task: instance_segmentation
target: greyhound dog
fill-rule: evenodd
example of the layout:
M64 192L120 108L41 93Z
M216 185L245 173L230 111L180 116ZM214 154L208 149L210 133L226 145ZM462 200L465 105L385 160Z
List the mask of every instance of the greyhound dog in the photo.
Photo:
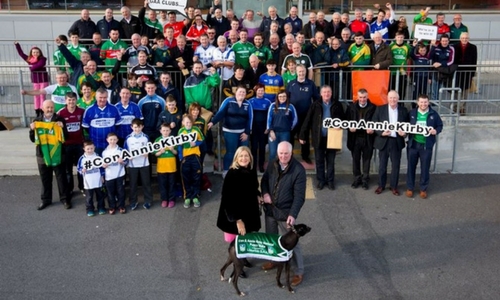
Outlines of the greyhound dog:
M226 262L220 271L221 281L225 281L224 274L227 267L232 264L234 269L229 280L232 282L237 294L240 296L245 296L245 293L241 292L238 287L237 282L240 275L243 271L244 259L236 258L235 241L230 244L228 251L229 254ZM297 245L299 238L311 231L311 228L304 224L293 225L289 232L281 236L280 241L283 248L289 251L293 249ZM286 282L289 292L293 293L294 292L290 284L290 270L289 259L282 262L275 262L277 265L277 271L276 278L278 287L283 288L285 287L281 284L280 278L284 266L285 267L286 277Z

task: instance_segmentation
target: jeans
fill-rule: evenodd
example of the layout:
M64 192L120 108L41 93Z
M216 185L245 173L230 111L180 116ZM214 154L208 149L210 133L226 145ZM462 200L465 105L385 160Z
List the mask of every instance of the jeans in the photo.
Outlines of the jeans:
M275 132L276 139L273 141L269 140L269 161L273 161L276 157L278 144L283 141L289 141L290 139L290 134L289 130L284 132Z
M428 187L430 178L430 168L432 157L432 148L426 148L425 144L421 144L413 141L412 146L407 149L408 161L407 184L407 189L413 191L415 187L416 169L419 159L420 159L421 174L420 175L420 191L426 191Z
M223 159L223 171L227 171L232 163L235 153L238 147L243 146L248 146L249 142L248 143L248 139L245 141L241 141L240 138L241 133L233 133L224 131L223 134L226 150L226 152Z

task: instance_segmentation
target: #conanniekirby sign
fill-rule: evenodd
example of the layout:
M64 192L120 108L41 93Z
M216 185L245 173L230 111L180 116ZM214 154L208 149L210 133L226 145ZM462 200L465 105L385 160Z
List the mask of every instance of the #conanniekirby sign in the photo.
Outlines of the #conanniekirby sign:
M149 7L154 10L176 11L177 12L183 15L185 15L185 13L184 9L186 8L187 4L187 0L149 0Z
M406 133L417 134L421 134L427 137L430 135L433 128L428 126L424 126L419 124L411 124L407 122L398 122L395 124L390 123L386 121L382 122L378 122L362 120L357 121L351 120L352 121L343 120L336 118L327 118L323 120L323 127L328 128L332 128L349 129L351 128L367 130L368 129L379 131L384 131L388 130L393 131L401 131Z
M436 26L417 24L415 27L414 37L419 40L436 40L437 38L438 31L438 27Z

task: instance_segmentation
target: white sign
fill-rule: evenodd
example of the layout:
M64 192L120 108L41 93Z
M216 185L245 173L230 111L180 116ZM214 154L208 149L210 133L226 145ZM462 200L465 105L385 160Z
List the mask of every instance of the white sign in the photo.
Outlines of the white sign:
M187 4L187 0L149 0L149 8L153 9L154 10L175 11L183 15L185 15L185 13L184 8L185 10Z
M437 38L438 31L438 27L436 26L417 24L416 24L415 28L414 37L419 40L436 40Z

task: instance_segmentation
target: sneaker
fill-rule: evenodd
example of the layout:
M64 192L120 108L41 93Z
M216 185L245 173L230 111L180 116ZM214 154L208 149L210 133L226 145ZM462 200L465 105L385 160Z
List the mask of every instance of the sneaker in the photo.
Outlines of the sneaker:
M151 208L151 204L149 203L144 203L143 208L147 210L149 210Z
M191 203L191 200L189 199L185 199L184 204L184 208L189 208Z
M131 210L136 210L138 206L138 203L135 203L130 205Z
M121 214L125 214L126 212L126 208L124 207L120 208L119 209L119 213Z
M195 208L201 207L200 206L201 204L199 200L197 199L199 198L194 198L193 200L193 204Z
M100 214L98 215L106 215L107 213L106 209L99 209L98 213Z
M168 201L164 200L163 200L161 204L161 207L166 208L168 205Z
M94 211L88 211L87 214L88 217L92 217L96 215L95 214Z
M116 209L109 209L109 211L108 211L110 215L114 215L116 211Z
M173 208L175 205L175 200L172 200L168 201L168 208Z
M87 196L85 195L85 191L84 190L80 190L81 193L83 197Z

